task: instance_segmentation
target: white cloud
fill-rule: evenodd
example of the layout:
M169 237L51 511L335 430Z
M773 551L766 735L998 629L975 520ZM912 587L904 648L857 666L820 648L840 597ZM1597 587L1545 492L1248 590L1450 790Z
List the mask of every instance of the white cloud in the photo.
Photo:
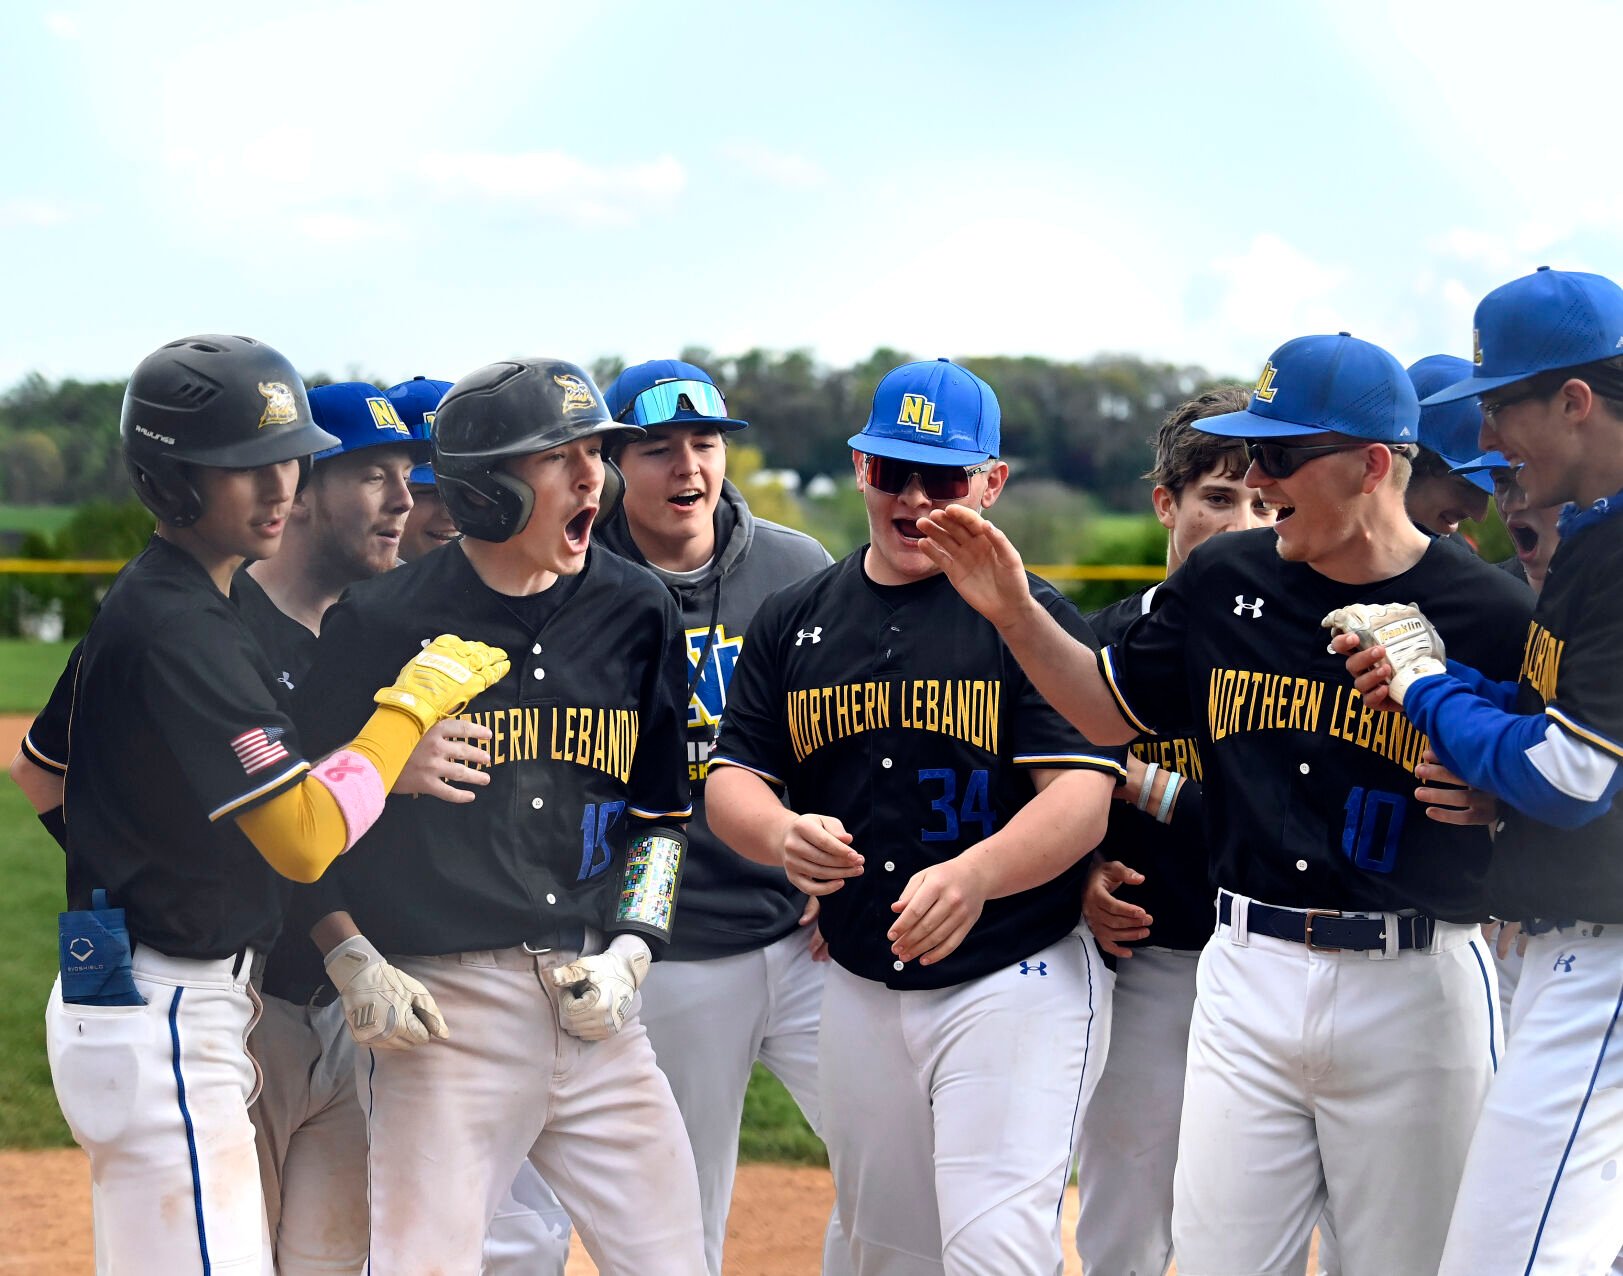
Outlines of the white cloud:
M671 205L687 184L684 167L669 154L643 164L596 166L560 150L507 154L471 152L425 154L419 164L420 175L444 198L470 193L491 202L514 204L586 225L624 226L633 222L638 212Z
M346 212L329 210L305 213L294 220L295 229L306 238L319 244L340 246L359 243L402 242L409 238L404 229L396 222L355 215Z
M1222 284L1212 319L1214 326L1231 339L1245 341L1253 362L1282 341L1304 333L1344 330L1349 321L1338 302L1338 292L1350 276L1346 269L1317 262L1273 232L1256 234L1241 254L1218 257L1210 266Z
M72 220L74 216L73 210L65 203L38 197L12 197L0 201L0 228L19 228L50 229Z
M73 15L60 11L49 11L44 16L44 23L48 31L59 39L74 40L79 38L81 31L78 19Z
M757 142L737 142L723 146L722 154L755 176L782 188L793 190L811 189L826 183L828 175L825 170L813 161L792 152L777 150Z

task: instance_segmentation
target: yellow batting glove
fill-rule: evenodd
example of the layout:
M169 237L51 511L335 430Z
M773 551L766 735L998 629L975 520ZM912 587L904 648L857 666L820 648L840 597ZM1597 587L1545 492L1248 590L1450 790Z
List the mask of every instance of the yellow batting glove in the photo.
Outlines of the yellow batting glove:
M378 691L374 698L378 704L397 709L413 717L425 732L440 720L458 714L473 698L506 675L511 665L504 649L443 634L425 646L421 652L406 663L393 684Z

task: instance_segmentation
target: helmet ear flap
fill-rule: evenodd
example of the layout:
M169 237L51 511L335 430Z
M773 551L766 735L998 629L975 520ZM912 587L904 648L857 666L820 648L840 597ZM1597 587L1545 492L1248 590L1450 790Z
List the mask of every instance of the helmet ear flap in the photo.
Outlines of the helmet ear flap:
M594 522L598 525L604 524L615 512L621 503L625 486L623 474L614 461L605 455L603 459L604 471L604 479L597 512Z
M303 492L309 481L313 470L313 457L309 455L298 457L299 471L295 491L295 495Z
M437 485L456 526L468 537L495 543L505 542L524 528L533 510L534 492L527 484L500 470L488 470L468 478L446 472L449 467L442 466L436 474Z
M201 496L183 466L168 467L169 472L160 476L156 470L148 469L127 458L126 466L138 498L160 521L172 527L183 528L193 525L203 513Z

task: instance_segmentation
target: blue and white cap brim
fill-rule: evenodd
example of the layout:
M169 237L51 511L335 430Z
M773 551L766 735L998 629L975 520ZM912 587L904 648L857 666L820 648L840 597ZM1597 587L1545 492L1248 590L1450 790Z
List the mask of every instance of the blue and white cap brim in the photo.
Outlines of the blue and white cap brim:
M1238 439L1263 439L1296 437L1333 433L1321 427L1290 422L1263 416L1247 409L1198 419L1190 423L1192 428L1207 434Z
M929 465L959 466L968 467L979 465L991 459L989 452L959 449L901 439L859 433L848 438L848 445L865 454Z
M1421 400L1421 407L1427 407L1447 403L1482 394L1494 389L1521 381L1537 375L1536 371L1491 377L1471 377L1444 388Z

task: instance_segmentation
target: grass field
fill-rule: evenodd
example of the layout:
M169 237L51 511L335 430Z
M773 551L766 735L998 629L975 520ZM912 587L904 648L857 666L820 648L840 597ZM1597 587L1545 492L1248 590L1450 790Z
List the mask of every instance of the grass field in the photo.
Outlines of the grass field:
M17 714L32 714L38 710L49 696L73 646L72 642L43 643L20 639L0 638L0 713Z
M54 533L71 520L75 510L70 506L37 506L0 503L0 532L8 531Z
M72 1143L55 1102L44 1047L44 1006L56 967L55 917L63 905L62 853L41 827L27 802L9 781L0 781L0 879L7 887L0 895L0 1148L50 1147ZM757 1066L746 1101L740 1153L745 1160L826 1164L822 1144L809 1130L796 1105L773 1076ZM0 713L32 713L44 704L73 644L45 644L0 639Z

